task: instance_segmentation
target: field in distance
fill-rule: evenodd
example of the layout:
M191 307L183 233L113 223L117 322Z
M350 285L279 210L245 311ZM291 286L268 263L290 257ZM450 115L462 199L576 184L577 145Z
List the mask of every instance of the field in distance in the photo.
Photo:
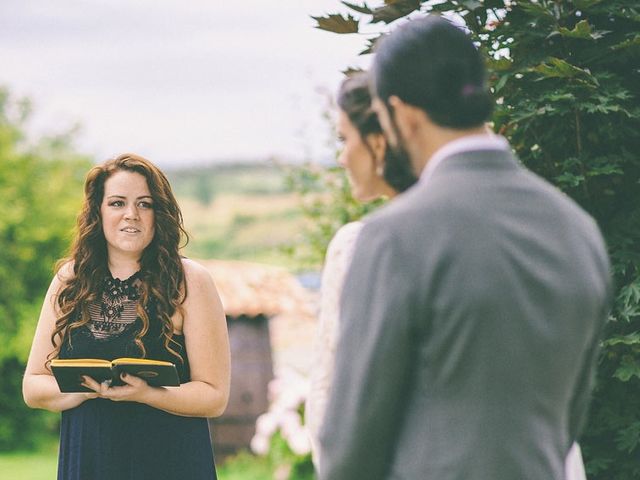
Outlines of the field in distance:
M193 258L243 260L283 266L293 271L300 269L287 250L298 240L305 221L301 213L297 194L291 192L287 184L287 167L266 163L250 164L228 164L168 171L167 175L183 212L186 228L191 237L184 254Z

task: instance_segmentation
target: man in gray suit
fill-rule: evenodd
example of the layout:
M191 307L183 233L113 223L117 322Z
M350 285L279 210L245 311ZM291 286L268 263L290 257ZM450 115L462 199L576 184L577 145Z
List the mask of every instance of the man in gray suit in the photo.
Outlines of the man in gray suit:
M483 125L491 113L491 101L484 85L485 73L481 56L463 31L439 17L409 21L384 40L377 52L372 73L377 110L391 146L406 149L420 178L417 185L369 218L359 238L342 297L341 325L334 384L320 440L322 451L321 480L400 479L413 480L555 480L564 478L563 462L585 419L600 335L609 308L610 288L609 265L603 239L594 221L568 197L526 169L515 159L505 139L487 133Z

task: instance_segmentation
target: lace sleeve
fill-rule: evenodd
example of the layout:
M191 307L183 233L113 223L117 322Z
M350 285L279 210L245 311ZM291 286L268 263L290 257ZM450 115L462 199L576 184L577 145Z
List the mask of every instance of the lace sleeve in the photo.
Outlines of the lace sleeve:
M340 298L345 276L350 263L357 238L362 226L362 222L354 222L345 225L336 233L328 248L322 275L320 309L317 331L314 346L314 368L311 374L311 383L305 411L306 424L310 435L314 462L317 466L319 457L318 444L318 437L333 377L333 365L335 357L339 319L339 312Z
M586 475L580 447L579 447L578 443L573 443L565 461L565 476L566 480L586 480Z

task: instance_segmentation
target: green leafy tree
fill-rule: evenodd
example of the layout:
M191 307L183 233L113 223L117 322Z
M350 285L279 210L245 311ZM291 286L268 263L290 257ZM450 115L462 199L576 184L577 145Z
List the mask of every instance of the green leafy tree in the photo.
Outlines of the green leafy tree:
M506 136L524 164L572 197L596 218L607 240L615 279L615 303L607 326L589 422L581 440L589 478L622 480L640 478L640 35L640 7L637 0L443 0L437 1L387 0L378 6L341 2L349 10L348 14L337 13L316 17L318 28L340 34L363 33L369 36L364 54L370 53L376 42L397 24L428 13L449 15L464 23L488 58L489 82L497 102L493 123L495 130ZM370 24L379 24L380 30L372 33Z
M318 268L322 265L329 242L336 232L342 225L360 218L379 206L384 200L364 204L357 201L352 197L349 183L344 171L340 166L328 167L312 163L308 163L304 165L290 168L287 174L287 181L289 188L299 194L300 202L300 208L306 221L302 232L286 250L295 257L297 263L308 268Z
M30 140L25 133L31 110L28 100L11 98L7 90L0 88L0 346L0 373L3 379L0 394L0 451L33 446L40 434L55 423L49 415L28 409L24 404L21 393L21 380L42 301L53 273L53 266L57 259L63 256L70 242L75 216L79 210L84 177L91 163L73 151L72 143L73 131L59 135Z

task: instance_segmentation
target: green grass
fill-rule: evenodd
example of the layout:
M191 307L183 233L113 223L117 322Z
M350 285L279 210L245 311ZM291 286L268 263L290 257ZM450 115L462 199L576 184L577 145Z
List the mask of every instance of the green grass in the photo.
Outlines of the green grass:
M53 445L40 452L22 452L0 453L0 478L24 480L50 480L56 478L57 470L57 445ZM256 457L246 453L242 453L228 460L222 465L217 467L218 477L222 480L271 480L273 476L272 468L266 458Z
M57 474L57 446L43 450L40 452L22 452L0 453L0 470L2 478L26 480L48 480L55 479Z
M262 457L256 457L248 453L244 452L229 459L222 465L217 467L218 478L221 480L271 480L273 477L272 469L267 459Z

